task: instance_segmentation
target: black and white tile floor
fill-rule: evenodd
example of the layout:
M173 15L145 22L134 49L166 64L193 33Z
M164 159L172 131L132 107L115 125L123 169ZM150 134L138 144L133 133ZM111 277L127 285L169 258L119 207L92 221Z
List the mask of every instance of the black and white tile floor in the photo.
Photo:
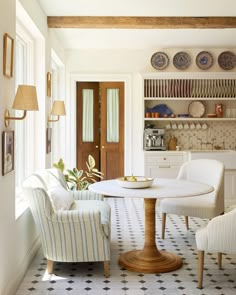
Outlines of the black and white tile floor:
M54 274L50 276L45 273L46 261L43 257L41 250L39 251L26 274L24 279L15 295L55 295L151 295L167 295L171 294L178 295L200 295L227 295L236 294L236 257L232 255L223 255L223 269L218 270L217 263L217 254L207 254L205 258L204 283L204 289L201 290L197 289L197 253L195 243L195 231L208 221L195 218L190 218L190 230L187 232L185 228L184 218L173 215L167 215L167 223L166 236L165 240L160 240L161 217L157 207L157 241L159 249L165 249L181 256L184 262L183 267L176 271L160 274L146 274L129 272L119 267L117 260L119 254L126 250L142 248L144 239L143 206L143 201L138 199L109 198L108 201L112 208L112 226L110 278L103 277L103 263L56 263L54 269Z

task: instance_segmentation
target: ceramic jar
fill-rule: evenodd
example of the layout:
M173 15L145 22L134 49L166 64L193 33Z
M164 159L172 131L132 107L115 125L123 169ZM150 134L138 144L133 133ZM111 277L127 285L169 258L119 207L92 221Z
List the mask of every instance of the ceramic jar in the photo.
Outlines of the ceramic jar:
M171 150L176 150L177 142L177 138L176 137L172 135L169 141L168 145L168 149Z
M215 112L218 118L222 118L223 116L223 105L221 103L217 103L216 105L215 103Z

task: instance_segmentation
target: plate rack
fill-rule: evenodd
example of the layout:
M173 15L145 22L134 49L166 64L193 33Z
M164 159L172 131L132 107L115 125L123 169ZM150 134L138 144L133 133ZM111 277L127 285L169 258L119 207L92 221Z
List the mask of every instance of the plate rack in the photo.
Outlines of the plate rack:
M236 79L144 79L144 97L147 98L211 98L236 98Z

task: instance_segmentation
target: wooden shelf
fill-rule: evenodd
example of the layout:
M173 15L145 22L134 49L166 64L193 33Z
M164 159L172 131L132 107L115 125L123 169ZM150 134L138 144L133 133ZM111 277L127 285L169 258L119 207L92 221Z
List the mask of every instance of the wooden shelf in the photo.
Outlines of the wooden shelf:
M222 97L197 97L199 98L193 97L184 98L176 97L169 97L165 98L163 97L161 98L157 97L159 98L154 97L150 98L150 97L148 98L144 97L144 100L147 101L176 101L174 100L179 101L201 100L206 101L206 100L211 101L230 101L236 101L236 98L234 97L226 97L228 98Z
M198 118L181 118L177 117L179 118L144 118L145 121L159 121L163 122L168 121L216 121L220 122L225 121L236 121L236 118L210 118L206 117Z

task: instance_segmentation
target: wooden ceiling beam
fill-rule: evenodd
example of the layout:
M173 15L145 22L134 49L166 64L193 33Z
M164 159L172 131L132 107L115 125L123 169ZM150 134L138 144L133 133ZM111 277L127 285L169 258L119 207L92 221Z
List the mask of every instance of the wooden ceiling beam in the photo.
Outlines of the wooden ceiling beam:
M48 28L78 28L83 29L87 28L100 29L215 29L236 28L236 17L124 17L116 16L118 17L104 16L47 16Z

